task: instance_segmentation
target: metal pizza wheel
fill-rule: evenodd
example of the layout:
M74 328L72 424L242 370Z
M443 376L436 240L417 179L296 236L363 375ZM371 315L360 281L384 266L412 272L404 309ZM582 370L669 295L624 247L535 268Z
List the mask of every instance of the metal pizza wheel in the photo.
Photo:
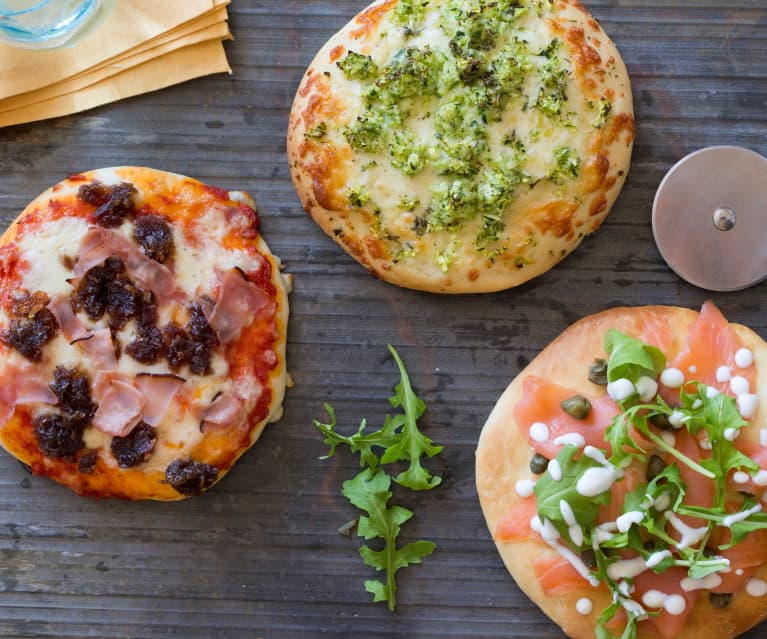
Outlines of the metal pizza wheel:
M654 237L662 257L678 275L693 285L712 291L732 291L752 286L767 277L767 159L754 151L734 146L714 146L701 149L685 157L672 167L659 186L653 203L652 222Z

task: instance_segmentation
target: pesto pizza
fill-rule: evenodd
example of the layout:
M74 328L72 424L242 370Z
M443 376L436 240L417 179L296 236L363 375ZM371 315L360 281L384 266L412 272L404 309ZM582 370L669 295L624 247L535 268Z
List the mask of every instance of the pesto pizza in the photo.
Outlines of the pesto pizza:
M322 229L373 274L401 286L443 293L484 292L514 287L548 270L600 226L617 197L627 175L635 131L629 77L615 45L578 0L381 0L365 9L328 41L311 63L295 95L288 131L288 153L294 185L303 205Z
M116 167L69 176L33 200L0 239L0 444L35 474L48 476L85 496L171 500L202 493L222 477L259 436L266 423L279 419L286 381L285 344L288 313L286 282L274 257L259 234L255 205L248 193L215 188L186 177L142 167Z

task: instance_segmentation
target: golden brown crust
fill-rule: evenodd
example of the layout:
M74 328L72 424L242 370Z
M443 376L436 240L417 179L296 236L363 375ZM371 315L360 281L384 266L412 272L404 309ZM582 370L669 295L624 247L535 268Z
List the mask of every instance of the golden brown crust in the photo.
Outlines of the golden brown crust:
M268 388L268 400L253 405L251 413L226 430L205 432L191 448L180 441L173 443L181 434L174 432L174 424L163 422L158 429L158 440L177 450L178 457L186 456L218 468L217 482L229 471L235 462L258 439L267 423L280 419L287 376L285 354L288 308L287 290L281 272L279 259L273 255L256 229L254 216L245 223L233 213L230 219L225 212L223 220L232 219L230 227L225 220L218 232L222 249L265 260L263 290L270 290L275 313L256 316L226 348L225 358L229 372L259 369L263 385ZM144 167L113 167L77 174L51 187L32 201L0 237L0 248L11 245L17 238L20 225L41 223L68 217L81 218L85 215L74 195L78 186L95 180L110 183L126 180L136 187L146 208L167 218L171 226L191 238L191 222L205 211L217 207L237 209L241 206L252 216L254 203L245 192L227 192L187 177ZM177 500L185 497L167 482L164 470L151 463L122 469L110 458L108 438L100 452L95 467L91 472L80 472L77 461L45 457L38 447L32 428L32 414L23 407L17 407L10 419L0 427L0 445L38 474L49 476L80 494L97 497L115 497L133 499ZM0 345L0 367L16 356L8 346ZM274 351L274 361L261 365L262 348ZM60 256L54 254L47 259L58 261ZM92 382L94 371L86 370ZM72 366L71 353L66 365ZM52 365L45 357L43 365Z
M595 357L605 357L602 341L606 331L612 327L638 338L648 324L659 323L670 338L666 353L671 360L684 346L688 330L697 317L697 313L685 308L662 306L615 308L584 318L568 328L541 352L511 383L502 394L482 430L476 454L476 484L481 505L487 524L506 567L522 590L573 639L594 639L597 616L611 603L606 588L595 589L584 583L583 587L555 597L545 595L534 572L533 563L537 557L559 556L541 540L503 541L494 538L498 523L521 499L515 491L516 481L530 477L529 464L532 453L526 437L522 435L514 420L513 409L522 396L522 382L526 376L535 375L591 397L604 395L604 391L588 381L585 372ZM706 596L699 596L679 639L731 639L767 617L767 597L753 597L741 592L726 609L714 608ZM744 345L753 351L758 371L767 370L767 343L745 325L731 325ZM760 383L757 391L761 407L741 436L755 443L759 441L759 426L767 414L767 385ZM593 613L584 616L576 612L575 605L580 597L589 597L594 603ZM643 623L639 639L655 639L654 628ZM761 566L756 576L767 579L767 566Z
M499 240L479 252L474 243L481 226L481 215L457 231L441 230L415 233L415 214L397 209L397 198L404 195L429 202L431 182L439 177L423 169L411 179L389 166L386 153L366 154L352 148L342 134L344 127L355 121L363 108L357 84L344 78L336 63L349 51L370 55L381 65L388 61L392 52L409 44L407 39L390 41L396 29L389 19L399 0L389 0L369 6L327 42L311 63L295 96L288 131L288 154L293 181L302 204L321 228L371 273L400 286L445 293L485 292L514 287L550 269L600 226L615 201L626 178L635 131L631 91L626 69L614 44L578 0L557 0L549 17L540 21L539 27L561 42L572 67L569 108L578 113L574 146L581 156L581 175L563 186L539 179L532 188L519 189L504 214L506 228ZM361 169L372 157L379 166L366 176L374 195L370 204L353 205L347 193L361 176ZM593 126L595 105L608 101L612 110L603 127ZM311 133L320 124L328 129L320 139ZM440 255L450 254L449 269ZM551 141L550 154L558 143Z

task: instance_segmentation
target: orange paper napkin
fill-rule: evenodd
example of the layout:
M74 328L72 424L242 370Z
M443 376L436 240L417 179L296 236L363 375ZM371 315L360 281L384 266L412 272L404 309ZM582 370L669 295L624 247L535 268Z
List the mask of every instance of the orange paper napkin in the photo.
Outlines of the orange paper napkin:
M231 37L227 23L226 0L133 0L129 2L114 2L101 22L70 47L44 51L31 51L0 44L0 127L74 113L126 97L151 91L207 74L231 71L221 42Z

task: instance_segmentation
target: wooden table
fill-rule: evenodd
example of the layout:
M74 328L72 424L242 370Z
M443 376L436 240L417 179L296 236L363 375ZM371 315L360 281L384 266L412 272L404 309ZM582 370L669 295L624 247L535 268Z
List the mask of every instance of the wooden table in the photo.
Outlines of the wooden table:
M601 229L555 269L524 286L497 294L447 297L399 289L371 278L316 227L302 210L291 185L284 149L289 106L303 70L322 43L365 5L363 0L237 0L230 8L235 41L226 44L234 75L209 77L69 117L0 130L0 213L6 225L34 196L69 173L102 166L140 164L182 173L225 188L246 188L256 197L264 236L294 276L288 354L295 387L288 392L284 415L221 483L204 497L171 504L87 500L43 478L30 477L10 456L0 454L0 637L316 639L562 637L561 632L522 595L501 564L482 518L474 487L474 449L481 426L503 388L541 348L574 320L609 306L657 303L696 307L711 297L731 320L747 324L767 338L766 286L728 294L712 294L685 284L668 269L654 245L650 222L651 202L661 178L675 161L697 148L717 144L743 145L767 156L767 7L762 0L592 0L587 4L620 48L632 78L638 127L630 176L619 201ZM370 602L361 582L374 576L358 557L358 538L338 535L337 528L357 514L340 493L341 482L357 473L357 461L345 453L320 461L326 449L310 422L324 416L323 401L332 403L345 430L355 429L363 416L373 425L381 424L398 374L386 350L387 342L397 346L427 407L423 430L446 448L431 466L445 481L431 494L404 494L400 501L417 512L402 539L433 538L439 549L421 565L401 572L397 613ZM766 636L766 625L745 635L750 639Z

